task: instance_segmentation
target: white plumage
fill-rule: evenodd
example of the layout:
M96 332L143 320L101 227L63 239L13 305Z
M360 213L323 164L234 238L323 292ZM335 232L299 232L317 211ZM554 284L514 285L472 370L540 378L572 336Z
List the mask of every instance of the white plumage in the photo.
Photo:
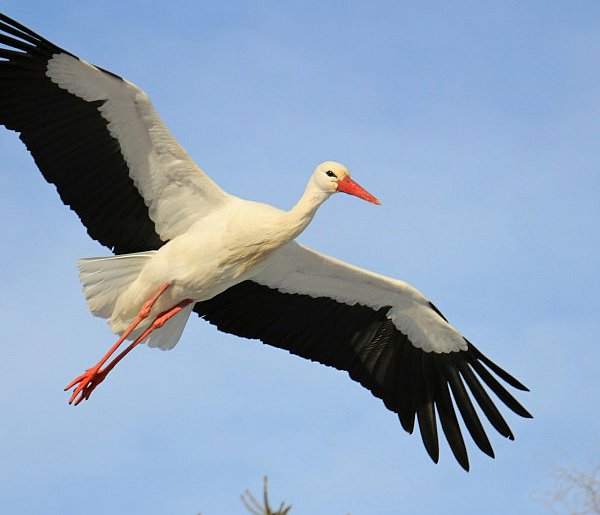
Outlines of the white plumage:
M100 362L73 381L71 402L85 400L120 359L141 341L165 350L176 346L192 310L227 332L259 340L345 371L397 413L404 429L412 433L416 417L426 449L435 462L438 458L437 419L458 462L468 470L467 453L455 412L455 404L477 446L491 457L494 453L471 400L475 400L490 423L506 438L514 436L487 392L492 391L504 404L523 417L531 416L494 376L521 390L527 388L481 353L455 329L426 297L407 283L360 269L302 246L294 240L312 220L320 204L340 190L378 204L378 200L352 180L346 167L331 160L318 165L298 203L289 211L235 197L222 190L192 160L166 128L144 92L118 76L87 63L5 16L0 16L0 123L20 134L46 179L56 185L62 200L78 214L91 236L115 252L114 257L81 259L78 265L87 303L93 314L106 319L114 332L134 342L106 365L107 361L122 343L121 338Z

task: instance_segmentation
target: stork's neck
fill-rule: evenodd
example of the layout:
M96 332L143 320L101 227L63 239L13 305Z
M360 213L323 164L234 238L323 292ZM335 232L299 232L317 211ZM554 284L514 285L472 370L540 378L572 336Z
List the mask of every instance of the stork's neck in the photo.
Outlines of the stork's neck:
M286 213L288 225L292 229L294 233L291 239L297 237L308 225L312 220L318 208L331 196L331 192L325 192L318 187L311 178L306 188L304 193L295 206L291 210Z

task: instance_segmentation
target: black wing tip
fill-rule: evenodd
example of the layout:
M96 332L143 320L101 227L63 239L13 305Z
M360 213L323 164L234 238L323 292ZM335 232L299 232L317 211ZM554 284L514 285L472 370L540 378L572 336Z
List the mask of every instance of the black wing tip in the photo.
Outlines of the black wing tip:
M475 358L481 361L508 384L517 389L523 391L530 391L529 388L499 366L484 354L466 338L464 339L468 346L468 349Z
M5 31L20 39L28 45L44 53L49 52L50 54L63 53L71 56L77 58L74 54L58 46L34 31L5 14L0 12L0 23L4 25L0 29Z
M414 430L415 415L413 411L413 413L402 412L397 413L400 422L403 429L409 434L413 434Z
M530 389L515 378L513 376L509 376L511 377L511 381L507 381L511 386L518 390L526 392L530 392ZM509 375L508 373L505 374Z
M473 439L475 442L478 448L485 454L490 457L490 458L495 459L495 454L493 448L491 444L487 438L487 436L483 442L482 442L478 440L473 437Z
M426 451L431 460L436 464L440 463L439 462L439 450L440 449L435 446L431 446L426 443L425 440L423 440Z
M463 443L463 446L456 448L452 445L450 445L451 450L454 457L456 461L460 466L462 468L468 473L470 469L470 465L467 451Z
M8 24L13 26L16 28L21 28L22 26L17 21L12 18L1 12L0 13L0 21L1 21Z
M525 392L530 392L530 389L526 386L521 383L519 383L520 385L520 387L515 387L518 389Z
M414 431L414 428L408 427L403 424L402 425L402 426L406 433L412 435Z

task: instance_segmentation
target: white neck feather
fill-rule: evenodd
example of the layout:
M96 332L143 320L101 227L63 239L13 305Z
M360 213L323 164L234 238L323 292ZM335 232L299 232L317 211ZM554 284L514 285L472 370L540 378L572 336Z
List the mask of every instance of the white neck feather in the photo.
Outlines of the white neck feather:
M318 208L331 196L332 192L328 192L324 191L315 184L314 180L311 178L302 196L294 207L289 211L285 215L287 219L286 222L294 234L291 239L297 237L308 225L312 220Z

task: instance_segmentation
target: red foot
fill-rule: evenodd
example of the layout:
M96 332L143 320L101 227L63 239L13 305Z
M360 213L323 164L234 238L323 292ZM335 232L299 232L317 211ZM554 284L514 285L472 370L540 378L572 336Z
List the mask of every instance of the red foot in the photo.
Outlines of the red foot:
M98 366L89 369L83 374L74 379L70 384L65 387L65 391L69 390L77 384L68 402L71 404L78 405L83 400L87 400L95 388L103 381L109 370L100 370Z
M142 334L117 356L101 370L101 368L135 328L143 319L147 318L152 307L158 298L167 288L169 284L165 284L157 295L147 303L143 307L135 321L103 358L94 366L73 380L65 389L65 391L75 387L73 392L69 400L69 404L77 405L83 400L87 400L95 388L104 380L106 376L114 367L118 363L134 348L148 337L153 331L162 327L165 323L193 301L189 299L184 300L170 309L159 314L152 323Z

